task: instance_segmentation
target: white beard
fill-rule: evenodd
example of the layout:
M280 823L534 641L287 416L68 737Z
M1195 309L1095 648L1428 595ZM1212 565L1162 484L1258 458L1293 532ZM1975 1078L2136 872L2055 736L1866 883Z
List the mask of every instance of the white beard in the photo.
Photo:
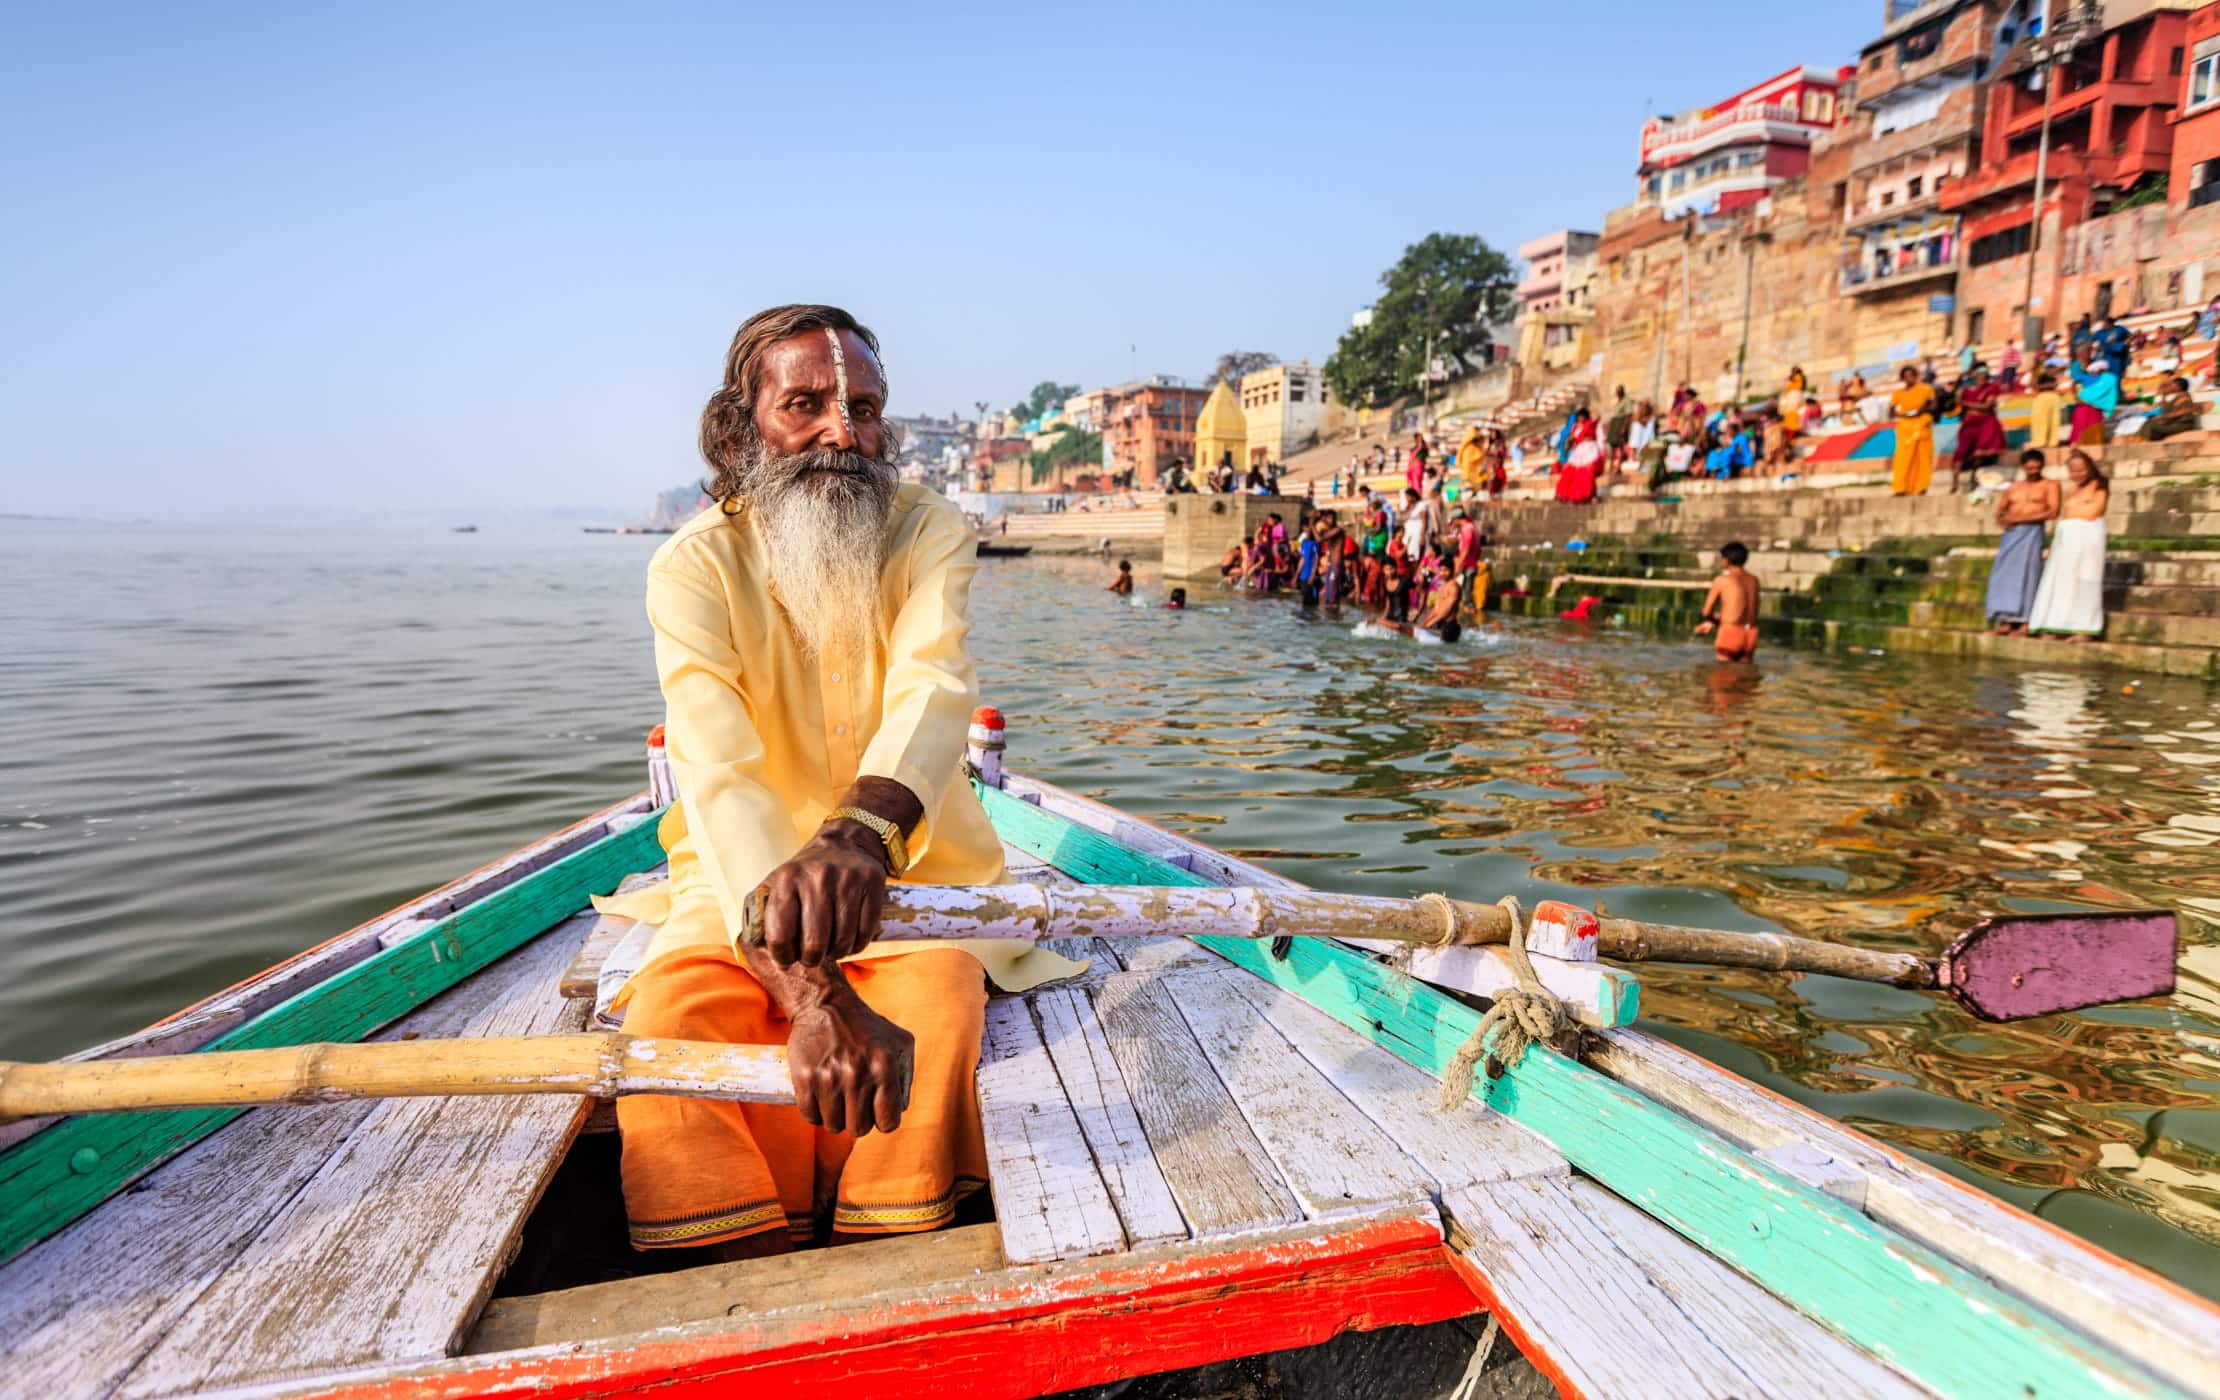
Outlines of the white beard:
M806 658L861 657L877 640L884 620L879 599L886 556L886 527L896 484L893 467L851 454L807 453L781 459L758 458L749 466L747 496L758 517L768 556L772 589ZM862 476L809 474L812 463L832 454L865 470Z

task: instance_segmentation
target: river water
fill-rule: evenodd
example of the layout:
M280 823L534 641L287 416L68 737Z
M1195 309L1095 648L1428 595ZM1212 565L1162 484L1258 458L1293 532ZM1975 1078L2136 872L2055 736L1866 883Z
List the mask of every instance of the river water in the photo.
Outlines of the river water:
M1707 648L1564 624L1484 630L1449 648L1363 639L1281 602L1210 597L1170 614L1145 566L1142 607L1111 598L1098 563L1049 559L984 565L974 597L975 643L987 697L1010 715L1013 763L1326 889L1377 894L1568 896L1635 918L1854 937L1875 947L1933 952L1983 914L2162 904L2190 911L2180 988L2171 999L2005 1026L1976 1022L1937 996L1832 979L1652 966L1640 971L1648 1027L2208 1295L2220 1296L2220 700L2203 682L1892 655L1766 655L1755 671L1712 666ZM638 594L652 539L544 532L195 531L0 523L0 1058L49 1057L138 1026L643 785L642 736L659 712Z

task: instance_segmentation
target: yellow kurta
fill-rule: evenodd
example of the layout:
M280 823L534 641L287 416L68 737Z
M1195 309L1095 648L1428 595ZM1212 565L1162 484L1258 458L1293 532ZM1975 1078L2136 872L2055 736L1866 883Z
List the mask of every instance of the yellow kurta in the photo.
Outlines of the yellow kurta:
M978 687L968 649L966 607L976 563L976 538L953 504L920 486L903 485L891 509L881 602L886 624L866 655L807 658L769 590L768 547L752 512L711 507L658 549L648 569L647 607L666 712L667 750L680 799L665 815L660 833L671 861L669 887L599 904L659 926L649 959L696 944L732 946L745 896L812 837L845 790L861 775L894 779L920 798L925 818L909 839L910 881L940 884L992 883L1003 876L1002 845L959 766ZM1018 988L1077 970L1078 965L1021 943L965 943L1004 987ZM886 943L858 956L894 956L928 945Z
M1892 463L1892 491L1896 494L1919 494L1926 490L1932 477L1933 461L1932 408L1936 396L1932 387L1921 382L1892 392L1891 401L1896 416L1894 422L1895 445Z

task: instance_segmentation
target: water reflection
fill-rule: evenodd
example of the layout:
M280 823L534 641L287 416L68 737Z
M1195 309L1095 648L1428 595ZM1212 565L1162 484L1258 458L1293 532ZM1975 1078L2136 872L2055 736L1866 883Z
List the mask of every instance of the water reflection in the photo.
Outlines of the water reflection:
M1098 598L1099 564L1035 559L984 573L975 608L988 694L1012 714L1013 761L1322 887L1390 895L1439 888L1470 897L1566 895L1634 917L1831 936L1930 955L1987 914L2164 904L2192 911L2180 988L2171 1000L2002 1026L1975 1021L1944 999L1896 988L1741 970L1649 967L1641 972L1649 1025L1675 1040L2202 1290L2220 1296L2220 907L2220 732L2206 685L2144 678L2127 694L2106 672L1981 670L1956 659L1769 654L1755 667L1716 667L1702 650L1600 629L1525 623L1443 649L1352 637L1349 623L1302 617L1287 603L1213 597L1183 616Z

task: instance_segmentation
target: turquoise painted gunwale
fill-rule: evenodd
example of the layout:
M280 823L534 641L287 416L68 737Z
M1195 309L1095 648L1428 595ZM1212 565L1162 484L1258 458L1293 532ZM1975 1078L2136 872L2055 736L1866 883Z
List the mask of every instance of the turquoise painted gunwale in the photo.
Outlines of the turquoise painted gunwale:
M1546 1137L1573 1165L1838 1334L1941 1394L2002 1400L2095 1395L2185 1396L2130 1360L1990 1284L1928 1247L1902 1237L1682 1116L1561 1055L1537 1048L1493 1081L1482 1075L1474 1090L1486 1105ZM1437 1076L1479 1023L1479 1013L1433 988L1400 975L1358 950L1323 940L1295 940L1284 962L1256 941L1205 937L1195 941L1310 1003L1409 1063ZM997 831L1014 846L1085 882L1201 886L1215 883L1001 791L977 788Z
M653 819L641 819L427 926L416 935L339 972L209 1043L203 1050L230 1050L360 1040L587 907L590 895L611 893L627 875L652 868L664 859ZM144 1173L247 1111L224 1109L97 1115L66 1119L0 1154L0 1260L56 1232Z

